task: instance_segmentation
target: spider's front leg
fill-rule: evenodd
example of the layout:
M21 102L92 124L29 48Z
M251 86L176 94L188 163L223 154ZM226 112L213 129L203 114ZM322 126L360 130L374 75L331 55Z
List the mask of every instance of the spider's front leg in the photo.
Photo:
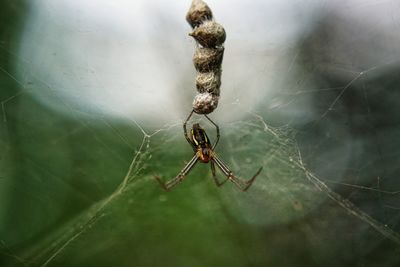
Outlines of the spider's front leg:
M183 181L186 176L198 161L198 155L196 154L185 166L178 175L174 178L164 183L158 176L154 176L155 178L160 184L163 188L164 190L168 191L172 188L178 184Z
M214 150L218 143L220 138L220 133L219 126L214 122L206 115L204 115L216 128L217 133L217 137L215 142L212 148L212 150Z
M187 132L187 123L190 119L194 112L194 110L192 110L189 115L185 121L183 125L184 134L187 141L192 147L194 150L195 151L196 151L195 147L194 147L192 142Z

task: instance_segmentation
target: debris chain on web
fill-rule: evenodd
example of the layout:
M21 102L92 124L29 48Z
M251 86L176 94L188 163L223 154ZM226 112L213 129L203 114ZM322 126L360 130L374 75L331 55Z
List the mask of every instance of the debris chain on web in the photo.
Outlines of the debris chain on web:
M221 66L223 58L224 50L223 44L226 38L226 34L223 26L214 21L211 9L209 7L203 0L193 0L189 10L186 16L186 20L192 26L193 30L189 35L193 37L196 41L197 45L193 60L194 65L197 71L196 86L198 93L195 97L193 103L193 111L199 114L208 114L214 111L217 107L220 94L221 78Z

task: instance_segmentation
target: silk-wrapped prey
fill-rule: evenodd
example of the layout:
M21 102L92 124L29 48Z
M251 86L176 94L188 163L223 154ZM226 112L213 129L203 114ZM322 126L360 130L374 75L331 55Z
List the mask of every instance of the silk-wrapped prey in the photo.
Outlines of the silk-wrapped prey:
M208 114L215 110L216 109L218 104L219 96L217 96L207 92L203 93L200 93L195 96L193 103L193 111L199 114Z
M221 70L219 69L216 71L214 71L202 73L198 72L196 79L196 87L198 91L198 92L202 93L206 92L211 93L217 96L221 95L220 94L221 78Z
M193 60L195 67L198 72L206 72L215 71L219 69L220 69L222 62L223 58L224 48L223 47L220 47L216 48L197 48L194 55Z
M213 16L212 17L212 12L208 5L203 1L201 0L193 0L186 17L187 22L194 28L198 26L202 23L207 20L211 20Z
M226 38L226 34L224 29L223 26L214 21L206 21L200 25L196 28L189 35L193 37L201 46L209 48L214 48L220 46L224 43Z

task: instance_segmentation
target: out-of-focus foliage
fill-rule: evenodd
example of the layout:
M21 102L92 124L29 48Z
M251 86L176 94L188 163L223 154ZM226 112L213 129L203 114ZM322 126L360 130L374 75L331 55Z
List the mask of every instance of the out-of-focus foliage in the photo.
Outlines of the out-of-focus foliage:
M0 10L0 99L1 103L0 144L0 266L279 266L397 266L400 262L396 231L400 230L397 202L398 174L397 157L399 149L397 137L399 132L397 87L399 78L395 60L398 55L394 47L391 60L376 63L378 71L365 67L366 73L347 76L337 70L334 60L323 55L329 54L335 38L325 40L324 33L333 36L336 20L329 16L299 40L297 46L288 50L297 63L289 62L286 75L294 77L273 82L281 89L263 100L251 111L237 103L226 104L223 110L245 115L239 119L221 123L221 142L216 150L238 176L248 179L261 165L265 168L248 193L241 193L230 182L218 189L213 183L209 165L198 164L184 181L171 192L165 193L152 177L157 174L166 179L174 177L191 157L193 152L184 139L180 120L162 126L127 114L128 120L112 119L98 110L87 112L65 100L53 85L35 74L35 69L17 55L21 46L35 45L19 41L31 11L29 3L20 0L2 2ZM303 104L315 114L287 115L284 111ZM202 119L209 136L214 140L214 128ZM335 48L340 51L340 43L357 50L357 43L338 42ZM26 69L25 79L18 77L16 69ZM33 94L38 94L52 105L46 106ZM322 181L334 190L327 190Z

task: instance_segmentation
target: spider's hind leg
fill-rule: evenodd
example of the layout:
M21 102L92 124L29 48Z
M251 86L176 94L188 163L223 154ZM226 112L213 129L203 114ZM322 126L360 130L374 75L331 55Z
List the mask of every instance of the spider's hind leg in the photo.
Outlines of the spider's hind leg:
M218 179L216 175L216 172L215 165L214 161L212 161L210 162L211 166L211 169L213 177L215 184L219 187L223 185L227 180L228 182L228 178L227 178L221 182Z
M231 182L235 184L241 191L246 191L252 184L258 175L259 175L263 168L261 167L255 174L251 179L245 181L236 177L222 161L216 156L214 156L213 160L215 163L219 168Z

